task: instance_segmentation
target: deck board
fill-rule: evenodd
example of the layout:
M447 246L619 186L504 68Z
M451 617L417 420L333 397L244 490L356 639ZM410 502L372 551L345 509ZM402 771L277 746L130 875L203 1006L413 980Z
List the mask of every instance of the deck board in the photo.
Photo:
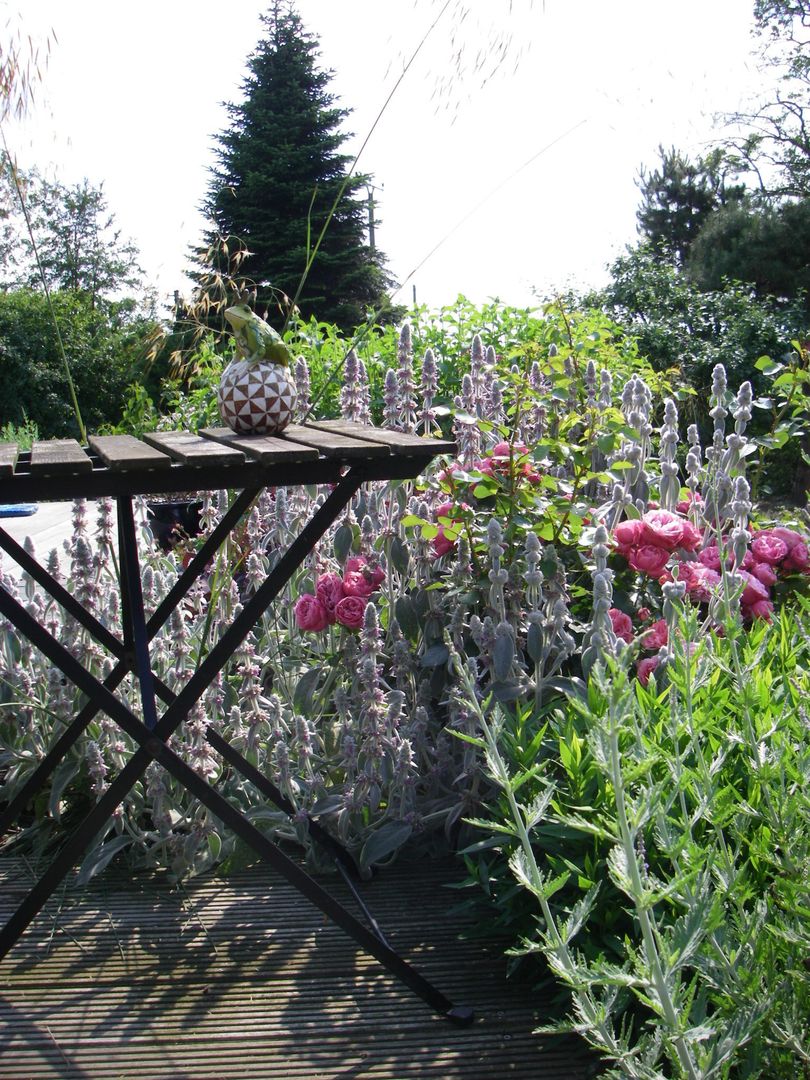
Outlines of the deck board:
M535 1036L531 1030L545 1019L543 994L522 982L505 978L505 962L497 948L458 936L465 920L454 911L459 895L444 886L459 877L458 865L402 863L380 873L362 891L395 948L452 1000L475 1007L476 1021L471 1028L456 1028L435 1014L267 868L258 865L227 879L204 877L174 889L163 875L125 876L113 868L86 889L54 898L0 966L0 1074L4 1080L301 1080L484 1080L508 1075L516 1080L582 1080L595 1074L594 1061L581 1042ZM26 866L8 857L0 860L0 915L7 917L31 881ZM326 886L345 901L341 882L328 878Z

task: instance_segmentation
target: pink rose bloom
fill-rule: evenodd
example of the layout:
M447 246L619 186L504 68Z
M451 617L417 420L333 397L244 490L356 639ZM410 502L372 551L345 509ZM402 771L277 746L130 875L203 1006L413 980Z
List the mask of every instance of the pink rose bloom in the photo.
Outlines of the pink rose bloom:
M356 596L345 596L337 605L335 611L337 622L349 629L357 630L362 627L367 602L364 597Z
M642 658L638 663L636 668L638 680L645 688L648 684L650 676L658 666L660 662L660 658L656 656Z
M741 569L739 572L745 584L740 600L742 605L749 608L754 604L762 600L770 600L770 595L767 586L751 574Z
M626 554L627 560L632 569L646 574L657 579L664 571L670 556L670 552L661 547L653 545L644 545L630 549Z
M347 571L343 577L343 593L345 597L358 597L365 598L371 595L374 590L374 586L371 580L364 575L361 571Z
M343 583L339 575L331 572L318 577L316 584L316 596L326 611L329 622L334 624L335 618L335 610L337 603L344 597Z
M765 532L780 539L787 545L788 549L792 549L796 545L804 542L804 537L794 530L784 527L775 527Z
M311 594L303 594L297 601L294 608L294 613L297 624L300 629L306 631L320 631L326 629L329 624L328 614L321 601Z
M651 616L651 610L647 607L640 607L637 612L637 617L640 622L645 622L649 620Z
M435 537L431 540L431 546L436 557L440 558L454 550L456 546L456 539L450 539L445 533L443 526L439 526L439 531Z
M363 555L350 556L346 561L345 572L359 572L370 581L375 589L385 580L385 571L379 566L371 566Z
M719 572L721 568L720 554L717 545L713 544L706 547L698 553L698 559L702 565L708 568Z
M810 566L810 553L805 542L800 541L790 548L788 555L782 564L782 569L789 572L806 572Z
M777 577L772 566L766 562L756 563L751 567L750 573L765 586L773 586L777 581Z
M774 608L774 604L768 600L758 600L747 608L747 615L752 618L760 618L770 622Z
M682 524L682 537L679 546L685 550L690 551L695 551L700 545L702 541L702 534L690 521L684 520Z
M680 546L682 542L685 522L682 518L666 510L657 509L646 512L641 519L643 524L642 543L657 546L671 551Z
M438 528L438 532L431 542L432 549L438 559L454 550L456 546L456 538L449 538L446 534L444 525L439 524ZM450 517L455 509L455 504L450 501L441 504L436 508L435 515L437 520L443 518L450 519L453 525L459 524ZM466 508L466 504L461 505Z
M773 566L781 562L788 554L789 548L785 541L776 536L764 534L755 535L751 545L751 550L758 563L766 563Z
M612 627L616 637L630 644L633 639L633 627L631 618L625 613L616 608L611 608L608 613L612 623Z
M721 580L719 572L708 567L699 562L684 562L679 565L679 579L685 581L688 595L696 602L708 602L714 589L718 586Z
M689 492L686 498L680 501L676 506L676 511L682 514L687 514L693 505L703 505L704 501L702 497L699 493L695 493Z
M657 650L668 643L668 628L665 620L661 619L655 622L642 636L642 643L644 648L648 650Z
M633 519L620 522L615 528L613 535L619 551L623 553L627 550L640 544L644 526L640 519Z

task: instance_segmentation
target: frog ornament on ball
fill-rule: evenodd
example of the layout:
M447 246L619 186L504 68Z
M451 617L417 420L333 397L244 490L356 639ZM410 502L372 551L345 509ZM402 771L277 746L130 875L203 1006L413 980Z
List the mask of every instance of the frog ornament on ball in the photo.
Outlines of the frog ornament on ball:
M239 355L223 372L217 393L220 414L224 422L236 433L270 435L281 433L292 421L298 394L289 369L290 354L279 334L245 304L241 302L225 310L225 317L230 326Z

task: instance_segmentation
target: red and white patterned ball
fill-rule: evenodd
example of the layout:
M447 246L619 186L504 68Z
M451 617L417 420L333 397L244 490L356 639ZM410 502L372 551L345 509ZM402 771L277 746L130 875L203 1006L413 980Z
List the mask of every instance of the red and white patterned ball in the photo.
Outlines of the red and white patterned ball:
M241 434L249 433L269 435L281 433L292 421L297 398L296 388L288 369L279 365L264 362L250 363L245 360L238 360L231 363L223 373L217 393L220 414L224 422L234 431Z

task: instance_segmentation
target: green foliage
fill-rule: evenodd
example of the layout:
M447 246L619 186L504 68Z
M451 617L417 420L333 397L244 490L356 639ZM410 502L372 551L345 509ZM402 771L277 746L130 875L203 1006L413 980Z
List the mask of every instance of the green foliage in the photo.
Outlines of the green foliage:
M15 443L22 450L30 449L32 443L40 438L38 427L27 419L18 425L11 422L4 423L0 428L0 441Z
M782 300L807 300L810 290L810 259L807 254L810 243L810 198L775 206L733 203L711 214L691 245L686 264L687 275L702 291L720 291L727 280L737 280L755 285L757 297L773 296Z
M13 184L9 162L3 158L3 201L7 208L0 232L0 270L5 288L43 288L43 281L51 291L65 290L80 293L91 308L121 301L121 295L144 296L143 272L137 264L138 253L134 244L122 239L102 189L94 187L86 178L80 183L70 186L46 180L35 170L25 173L17 170L21 196L25 201L28 217L26 222L20 203L20 195Z
M0 423L19 425L29 422L35 424L42 438L79 434L68 408L69 394L55 329L46 297L41 293L27 288L0 294L0 369L3 385L3 400L0 406ZM137 369L143 336L148 325L141 319L132 317L127 304L111 305L103 312L92 306L90 299L78 293L55 292L52 300L86 426L92 430L118 419L127 387Z
M660 167L652 171L641 170L639 178L642 199L637 215L639 230L646 243L679 265L684 263L696 238L718 209L726 205L735 205L744 195L743 185L727 185L726 180L733 167L720 150L714 150L694 163L673 148L669 152L659 146Z
M679 370L682 380L694 390L695 420L706 425L705 405L710 393L712 372L717 362L723 364L733 385L749 379L758 394L767 388L754 363L762 354L778 358L790 350L790 342L801 334L807 317L802 303L797 300L783 305L768 297L758 298L753 288L739 283L725 283L720 289L705 292L648 247L640 247L619 258L611 267L612 281L602 291L585 297L584 302L604 309L635 342L641 356L646 357L656 370Z
M810 808L806 796L810 770L806 707L810 658L810 607L800 602L774 622L746 631L728 622L725 637L705 637L692 619L680 624L684 642L670 664L667 688L646 690L626 678L623 661L594 674L586 697L574 697L551 717L533 718L499 708L481 719L490 772L502 790L489 821L478 823L487 832L486 875L502 921L522 928L521 954L541 953L572 993L576 1030L618 1064L615 1076L743 1076L792 1077L809 1065L810 995L804 971L808 946L806 882L810 873ZM539 925L525 904L529 898L543 914ZM508 875L519 884L516 892L505 887Z
M365 321L368 310L385 310L385 292L390 283L382 255L365 242L365 205L358 195L368 178L349 175L350 159L338 151L348 136L339 129L349 111L335 107L335 97L328 92L329 74L317 68L317 40L306 32L291 3L275 0L262 20L266 33L249 59L243 103L228 105L231 126L221 134L205 210L216 226L206 237L202 262L222 268L228 265L228 252L221 249L223 239L230 248L235 237L249 249L244 268L259 289L261 303L269 306L269 319L280 330L291 316L291 300L306 319L314 313L348 331ZM320 245L299 297L299 285L320 237Z

